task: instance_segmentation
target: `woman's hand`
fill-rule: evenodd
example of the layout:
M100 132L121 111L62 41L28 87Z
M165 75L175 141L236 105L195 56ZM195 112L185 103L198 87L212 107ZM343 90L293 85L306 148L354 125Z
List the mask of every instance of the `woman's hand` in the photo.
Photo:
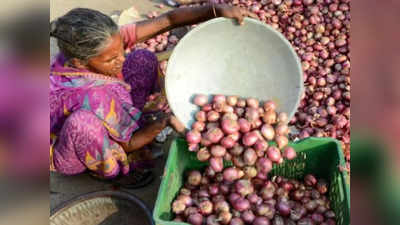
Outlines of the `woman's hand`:
M243 23L244 17L248 17L257 18L257 15L247 10L248 9L232 6L230 6L226 4L215 4L215 8L217 16L219 16L227 18L232 18L237 20L240 25L244 24Z

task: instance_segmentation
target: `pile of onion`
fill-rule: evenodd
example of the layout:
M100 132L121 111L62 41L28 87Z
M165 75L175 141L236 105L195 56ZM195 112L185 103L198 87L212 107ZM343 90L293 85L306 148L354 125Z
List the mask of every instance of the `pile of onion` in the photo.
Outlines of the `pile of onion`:
M257 19L271 26L284 35L294 48L302 62L305 90L297 113L290 123L300 131L293 138L303 138L311 136L336 138L342 141L346 160L350 161L350 73L350 0L213 0L219 3L225 3L248 9L257 15Z
M287 114L283 112L276 113L277 105L272 101L259 102L256 98L249 98L245 99L234 96L215 95L210 102L208 96L201 94L194 97L193 102L201 109L195 115L195 121L192 126L192 130L188 131L186 135L186 139L189 144L189 150L196 152L198 160L204 162L208 161L210 164L210 169L218 173L222 171L223 167L223 161L231 161L235 167L243 171L247 177L255 177L259 171L266 175L272 168L273 164L280 164L286 159L291 160L296 157L296 153L294 149L288 145L288 137L289 131Z
M328 189L328 185L325 181L310 174L306 175L303 181L289 179L279 176L275 176L271 179L267 179L263 176L251 178L244 178L246 175L241 174L237 168L231 167L225 169L220 173L210 172L208 167L203 173L195 170L187 172L185 186L179 190L178 195L172 204L172 210L175 216L173 221L186 222L193 225L242 225L246 224L257 225L313 224L332 225L336 225L335 214L332 210L327 195Z

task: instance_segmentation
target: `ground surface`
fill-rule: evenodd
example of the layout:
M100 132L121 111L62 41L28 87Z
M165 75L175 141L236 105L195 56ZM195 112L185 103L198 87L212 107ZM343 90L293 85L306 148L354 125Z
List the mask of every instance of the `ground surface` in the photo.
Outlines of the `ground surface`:
M64 14L74 7L85 7L99 10L109 15L116 12L121 11L133 6L143 15L153 10L162 11L154 6L162 2L161 0L50 0L50 21ZM104 190L110 190L113 186L91 179L88 174L84 174L76 176L68 177L63 176L56 173L50 173L50 188L51 192L50 197L50 204L51 210L59 204L76 196L93 191ZM159 185L161 180L161 176L165 163L166 155L165 155L156 162L157 167L154 171L156 175L155 181L147 187L136 190L124 190L136 195L140 198L152 209L156 199ZM57 49L54 41L51 41L51 56L55 56ZM163 146L165 150L169 148L170 141L168 141ZM168 8L161 10L164 11L168 10ZM138 224L145 224L138 221Z

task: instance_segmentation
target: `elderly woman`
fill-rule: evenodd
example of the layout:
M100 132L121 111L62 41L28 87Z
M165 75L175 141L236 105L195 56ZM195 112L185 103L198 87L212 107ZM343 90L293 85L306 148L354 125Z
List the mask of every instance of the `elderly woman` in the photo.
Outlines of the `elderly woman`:
M206 6L178 9L166 13L156 18L149 20L127 25L119 29L110 17L92 9L77 8L72 10L52 23L50 35L56 38L61 52L51 66L50 77L51 148L50 155L52 169L66 175L75 175L88 170L97 177L102 179L113 178L132 188L141 186L148 182L152 174L140 172L144 165L138 162L138 151L153 141L156 136L168 123L176 128L180 126L175 118L164 114L152 121L146 119L144 106L149 95L160 91L160 84L157 77L158 65L156 56L151 52L144 50L135 50L125 57L124 51L133 47L135 43L144 41L152 37L177 27L201 22L219 16L236 19L241 24L244 16L250 15L248 11L226 5L208 5ZM131 176L117 176L130 174L132 170Z

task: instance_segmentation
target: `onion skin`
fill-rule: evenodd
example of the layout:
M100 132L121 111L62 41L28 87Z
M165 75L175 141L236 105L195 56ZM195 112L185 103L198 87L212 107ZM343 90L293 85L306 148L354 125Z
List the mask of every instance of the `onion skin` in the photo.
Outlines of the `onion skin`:
M222 147L224 146L219 145L215 145L211 147L211 153L213 157L222 157L224 156L226 152L226 148Z
M251 166L255 164L257 160L257 155L254 149L250 148L249 148L245 150L243 154L243 159L245 164L249 166Z
M258 137L256 133L252 132L247 132L249 133L245 133L242 138L242 142L244 145L249 147L254 145L258 140Z
M246 223L249 224L250 224L254 221L255 217L254 213L250 210L245 210L247 211L244 211L241 215L242 220Z
M235 146L236 142L232 137L226 136L228 137L224 137L221 141L221 145L226 148L229 149L233 148Z
M236 106L238 102L238 97L236 96L228 96L226 100L228 105L232 106Z
M208 148L201 148L197 153L197 159L202 162L204 162L208 160L211 156L211 155L207 149Z
M251 130L251 126L250 122L249 122L245 119L244 118L240 118L238 121L240 129L240 132L245 133L249 132Z
M218 112L214 111L209 111L207 114L207 120L211 122L215 122L219 120L220 116Z
M241 145L237 144L230 150L230 152L231 154L235 156L239 156L243 153L245 148Z
M256 163L256 167L259 173L265 173L265 174L269 173L272 169L272 161L267 158L259 158Z
M196 131L192 131L194 130L187 132L186 137L187 142L191 144L196 144L200 143L201 139L201 135L200 132Z
M194 213L196 214L192 214L187 218L187 222L188 222L193 225L202 225L203 221L203 216L200 214L198 213Z
M214 144L219 142L223 137L223 133L221 129L217 128L213 128L208 131L207 130L206 137L211 143L215 143Z
M275 140L277 144L279 149L281 149L288 145L288 141L289 142L287 137L285 136L281 136L277 135L276 137L275 135Z
M276 123L277 117L276 112L274 111L266 111L263 116L262 118L264 123L269 124L271 125Z
M197 121L192 124L192 129L198 132L202 132L205 128L205 123L203 122Z
M293 147L287 146L286 146L283 151L283 155L286 159L291 160L292 160L297 157L297 154Z
M238 131L239 131L240 127L238 121L234 120L226 119L224 119L221 124L223 130L225 134L232 134Z
M304 177L304 181L307 186L315 186L317 184L317 180L313 175L309 174Z
M242 219L237 217L235 218L233 218L230 223L230 225L244 225L244 223Z
M268 218L266 217L258 216L260 217L255 217L257 218L253 221L252 225L270 225L270 222Z
M196 120L199 122L205 122L207 119L207 113L204 111L200 111L196 113L195 116Z
M238 199L232 204L234 209L240 212L247 210L250 208L250 204L248 200L244 198L240 198Z
M208 103L208 97L206 95L202 94L199 94L195 96L194 100L194 104L196 104L196 105L201 107Z
M218 157L213 157L209 160L211 168L216 172L217 172L217 173L222 171L223 169L223 162L222 158Z
M192 170L194 171L190 171L188 175L188 179L187 179L189 184L195 186L196 186L200 185L202 176L200 172L196 170Z
M248 106L252 108L258 108L259 106L259 101L257 99L253 98L248 98L246 101L247 106Z
M228 211L223 211L225 212L221 212L218 217L218 220L224 225L228 225L230 222L232 218L232 214Z
M186 206L184 202L179 200L175 200L172 205L172 210L175 214L179 214L183 213L186 208Z
M281 158L281 154L279 149L278 148L274 146L270 146L269 148L268 146L267 152L266 152L269 159L273 162L277 163L279 162Z
M268 100L270 101L266 101L263 106L263 107L265 111L266 112L271 111L275 111L277 107L275 103L275 102Z
M254 192L254 188L249 180L243 179L242 179L235 182L235 188L236 192L240 194L240 195L244 197Z
M274 128L271 125L265 124L261 127L261 132L264 137L265 138L269 141L273 140L275 136L275 132Z
M258 140L255 145L254 148L257 150L262 151L266 151L268 147L268 143L266 141L262 140Z
M236 168L232 167L224 169L223 173L224 179L225 181L232 182L238 179L238 172Z

